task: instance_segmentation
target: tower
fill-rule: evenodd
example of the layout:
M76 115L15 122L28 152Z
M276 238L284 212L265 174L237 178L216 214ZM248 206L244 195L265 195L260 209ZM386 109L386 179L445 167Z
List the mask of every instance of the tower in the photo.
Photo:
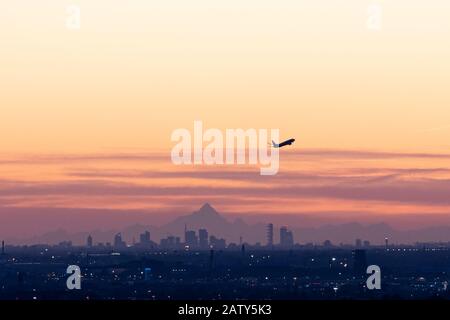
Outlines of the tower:
M126 245L125 241L122 240L122 236L121 233L119 233L115 235L114 240L114 247L118 248L122 248L127 246Z
M90 234L87 238L87 247L91 248L93 245L93 239L91 235Z
M266 229L267 233L267 246L271 248L273 247L273 242L274 244L273 237L273 224L271 223L269 224L268 224Z
M141 245L149 245L151 241L150 238L150 232L148 231L143 232L145 233L140 234L140 240L139 240Z
M280 246L284 248L289 248L293 247L294 243L292 231L290 231L287 229L288 228L284 226L280 228Z
M199 243L199 247L202 249L207 249L208 247L208 231L205 229L199 229L198 233Z
M192 249L192 248L196 248L198 245L198 238L195 231L191 230L187 230L189 231L186 231L185 236L186 242L185 240L185 245Z

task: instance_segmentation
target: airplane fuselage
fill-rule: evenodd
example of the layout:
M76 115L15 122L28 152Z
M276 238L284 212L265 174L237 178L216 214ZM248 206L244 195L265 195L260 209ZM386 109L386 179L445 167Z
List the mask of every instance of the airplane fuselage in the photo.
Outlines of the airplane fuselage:
M278 148L288 145L292 145L295 141L295 139L291 139L284 141L278 144L275 144L274 142L273 146L277 148Z

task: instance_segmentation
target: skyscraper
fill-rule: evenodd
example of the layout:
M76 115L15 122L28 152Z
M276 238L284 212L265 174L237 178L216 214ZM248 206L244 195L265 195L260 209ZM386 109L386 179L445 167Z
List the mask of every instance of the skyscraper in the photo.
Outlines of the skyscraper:
M273 247L273 242L274 244L273 237L273 224L271 223L269 224L268 224L266 229L267 233L267 246L269 247Z
M201 249L207 249L208 247L208 233L206 229L199 229L198 233L199 237L199 245Z
M114 247L119 248L127 247L126 246L126 242L122 240L122 238L121 233L119 233L115 235L114 240Z
M221 239L217 238L214 236L210 236L209 240L210 246L211 248L216 249L225 249L226 247L226 240L222 238Z
M288 228L284 226L280 228L280 246L284 248L289 248L293 247L294 243L292 231L290 231L287 229Z
M87 238L87 243L86 241L87 247L91 248L93 245L93 239L91 235L90 234Z
M151 243L150 236L150 232L148 231L143 232L145 233L140 234L140 244L143 245L149 245Z
M188 248L196 248L198 245L198 239L195 231L187 230L185 232L185 245L188 246L190 247Z

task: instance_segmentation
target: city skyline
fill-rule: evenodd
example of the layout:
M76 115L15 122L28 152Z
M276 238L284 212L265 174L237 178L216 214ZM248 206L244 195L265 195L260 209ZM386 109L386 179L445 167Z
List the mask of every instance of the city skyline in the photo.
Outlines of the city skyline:
M311 227L307 227L295 220L286 221L274 224L269 220L257 220L252 223L238 216L231 220L217 211L209 203L205 203L202 207L190 214L179 216L161 226L138 224L131 225L125 224L116 229L89 229L79 232L71 233L62 229L52 230L47 233L28 238L10 238L0 235L9 244L24 244L28 245L45 244L54 244L71 242L75 245L86 244L89 240L92 245L99 242L108 247L126 247L126 244L151 242L162 247L169 247L177 243L177 247L181 248L186 242L196 248L207 248L212 236L223 248L230 243L238 244L243 243L265 247L277 247L281 248L296 245L322 245L326 243L338 246L348 246L360 242L356 247L361 247L367 243L383 247L388 238L393 245L409 245L417 243L446 243L450 241L450 227L445 226L415 229L403 231L395 229L384 223L367 224L349 223Z

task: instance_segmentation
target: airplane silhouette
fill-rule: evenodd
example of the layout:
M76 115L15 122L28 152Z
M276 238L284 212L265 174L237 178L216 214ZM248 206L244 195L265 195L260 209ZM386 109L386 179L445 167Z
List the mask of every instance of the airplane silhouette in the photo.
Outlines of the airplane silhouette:
M287 140L282 142L278 144L276 143L272 140L272 146L275 148L280 148L287 145L292 145L295 141L295 139L289 139Z

